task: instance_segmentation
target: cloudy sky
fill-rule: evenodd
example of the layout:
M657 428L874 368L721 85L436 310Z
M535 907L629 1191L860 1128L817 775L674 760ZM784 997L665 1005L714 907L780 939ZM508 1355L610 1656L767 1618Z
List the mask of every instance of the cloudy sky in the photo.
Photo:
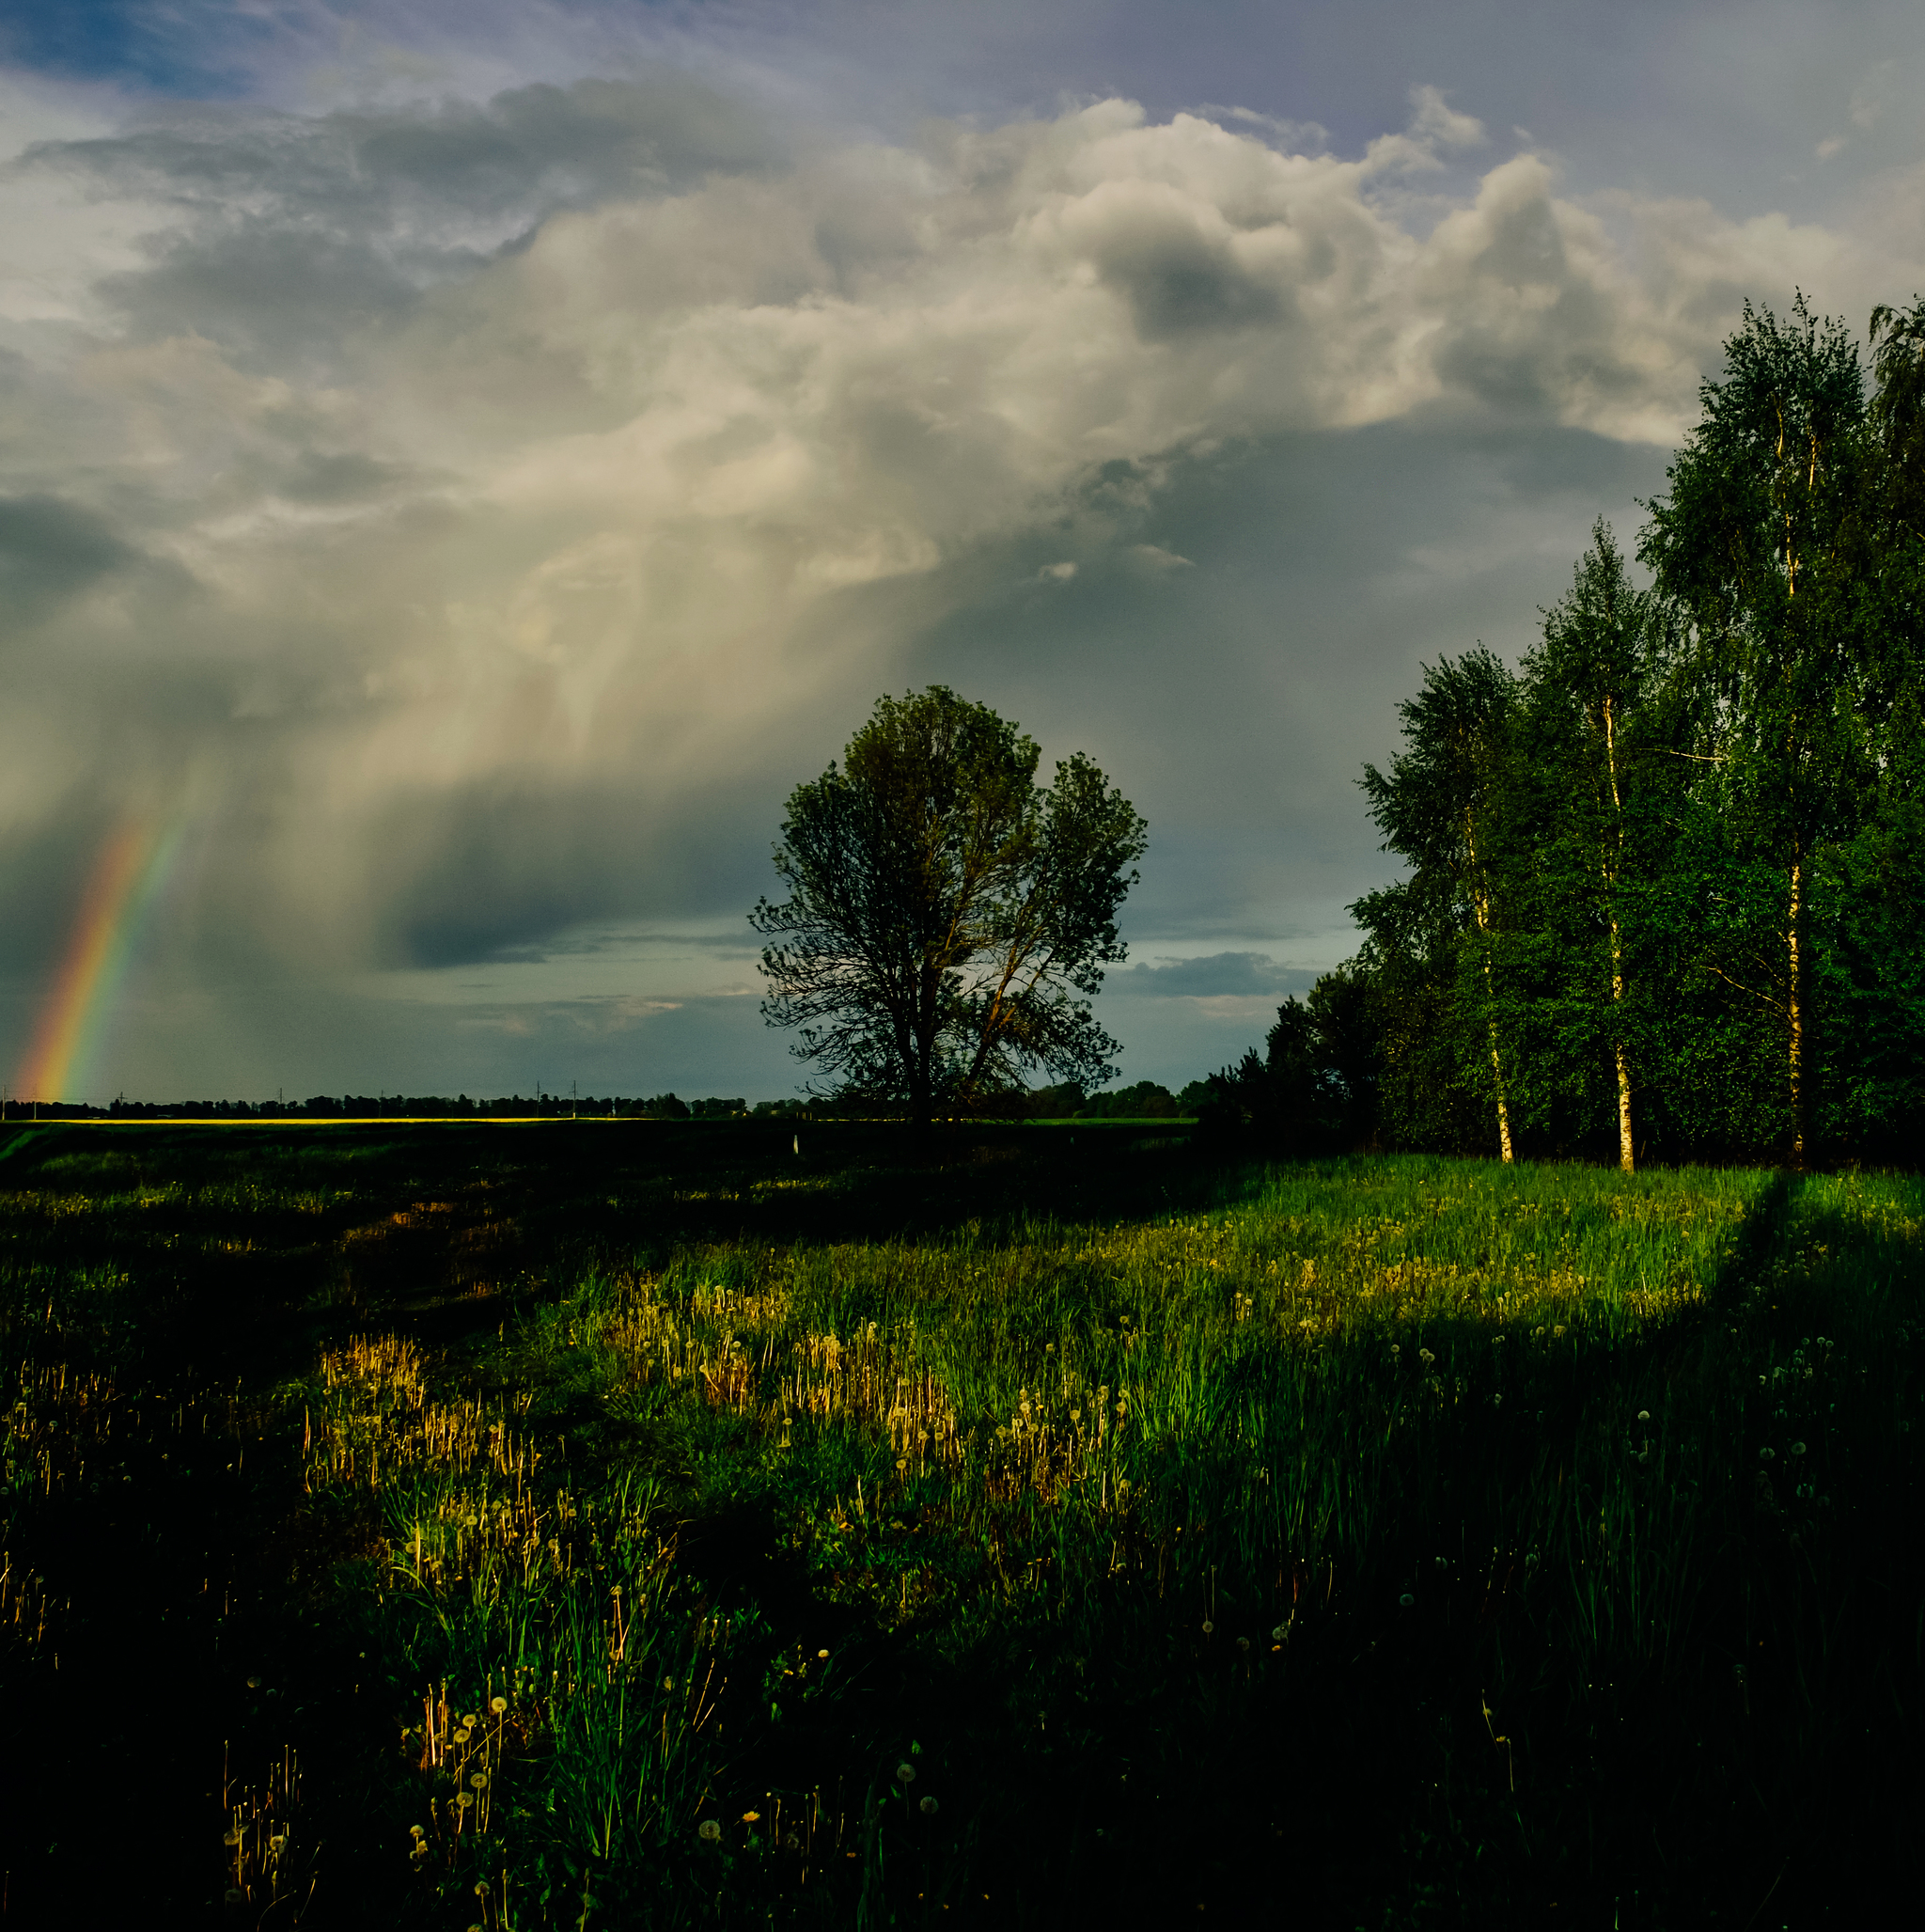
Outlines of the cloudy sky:
M878 694L943 681L1022 721L1053 758L1086 749L1149 817L1152 839L1103 1014L1126 1045L1122 1076L1182 1083L1260 1037L1279 997L1353 950L1345 904L1387 875L1354 779L1388 751L1420 662L1478 643L1520 653L1601 513L1630 538L1745 298L1782 309L1797 287L1853 323L1925 288L1925 28L1917 6L1270 0L739 0L739 4L0 0L0 1070L20 1065L57 988L104 851L135 835L155 856L125 907L65 1097L556 1090L782 1094L800 1074L760 1021L747 926L787 792L833 759Z

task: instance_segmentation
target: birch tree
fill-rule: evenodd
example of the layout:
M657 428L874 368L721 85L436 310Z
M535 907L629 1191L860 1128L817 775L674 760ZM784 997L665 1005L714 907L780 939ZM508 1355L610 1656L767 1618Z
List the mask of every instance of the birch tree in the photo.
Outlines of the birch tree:
M1855 773L1853 530L1861 511L1867 401L1857 353L1841 324L1811 315L1801 295L1787 322L1746 306L1743 326L1727 343L1724 373L1701 387L1702 417L1668 470L1669 495L1651 503L1639 554L1689 620L1692 649L1682 669L1712 693L1708 738L1697 753L1713 769L1729 835L1767 860L1779 880L1775 936L1763 948L1722 960L1707 955L1705 968L1776 1013L1781 1028L1791 1163L1802 1169L1810 1155L1811 859L1849 817Z

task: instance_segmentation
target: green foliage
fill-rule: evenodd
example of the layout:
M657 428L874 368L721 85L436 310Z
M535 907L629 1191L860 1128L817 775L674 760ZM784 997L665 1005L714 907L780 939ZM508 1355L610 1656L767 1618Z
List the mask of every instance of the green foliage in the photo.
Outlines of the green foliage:
M1541 1153L1729 1158L1900 1155L1925 1123L1925 1015L1915 970L1925 904L1916 863L1925 762L1925 538L1920 357L1925 308L1874 316L1871 394L1843 327L1812 316L1800 300L1788 322L1749 308L1639 542L1654 581L1635 588L1604 524L1516 675L1482 651L1427 668L1419 695L1401 707L1405 746L1387 770L1364 773L1372 816L1410 875L1352 908L1367 937L1354 967L1373 990L1383 1141L1392 1146L1483 1151L1504 1138Z
M905 1104L918 1123L1019 1091L1030 1067L1091 1087L1109 1079L1115 1046L1088 1008L1105 966L1124 957L1115 918L1144 846L1144 821L1081 753L1058 763L1052 787L1035 784L1038 746L988 708L935 685L919 695L882 699L837 765L791 793L774 863L790 895L781 905L760 901L750 922L773 942L762 954L769 1024L798 1029L797 1052L847 1096Z

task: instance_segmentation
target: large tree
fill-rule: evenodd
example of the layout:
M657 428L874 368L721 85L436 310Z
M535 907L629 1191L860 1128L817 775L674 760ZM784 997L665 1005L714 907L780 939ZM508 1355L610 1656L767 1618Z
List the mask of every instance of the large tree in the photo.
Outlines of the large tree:
M970 1107L1022 1084L1030 1067L1092 1088L1111 1078L1117 1045L1095 1021L1089 1006L1105 966L1125 957L1115 919L1145 844L1145 821L1081 753L1056 764L1053 785L1037 784L1038 745L987 707L937 685L901 699L883 698L839 762L791 793L774 861L790 895L780 903L759 901L750 921L768 940L760 965L771 990L761 1008L769 1024L800 1029L793 1050L842 1094L906 1105L913 1120L925 1124L938 1108Z
M1715 775L1719 821L1764 889L1728 893L1727 944L1706 952L1705 966L1776 1015L1783 1041L1786 1116L1792 1165L1804 1166L1810 1144L1812 861L1822 846L1851 832L1866 775L1859 699L1862 535L1868 509L1867 401L1858 355L1841 324L1811 316L1801 296L1787 322L1747 306L1742 329L1727 342L1724 375L1702 385L1703 416L1667 472L1670 495L1652 503L1639 552L1690 626L1692 652L1681 669L1714 698L1699 755Z
M1631 932L1652 861L1652 807L1672 785L1664 760L1670 747L1654 742L1649 715L1661 694L1674 627L1660 598L1631 584L1608 526L1600 518L1568 594L1545 614L1542 644L1525 658L1523 750L1538 898L1573 1024L1563 1029L1609 1053L1620 1167L1630 1172L1635 1163L1633 1013L1641 1003L1632 983Z
M1385 773L1368 764L1361 781L1385 846L1412 864L1411 879L1361 900L1351 911L1383 951L1418 946L1434 954L1448 950L1457 983L1453 1005L1477 1035L1476 1057L1487 1060L1486 1092L1494 1107L1500 1155L1508 1163L1514 1155L1509 1070L1500 1024L1502 1006L1495 956L1498 937L1497 902L1510 739L1518 693L1516 679L1492 652L1479 649L1425 668L1420 694L1399 706L1406 746Z

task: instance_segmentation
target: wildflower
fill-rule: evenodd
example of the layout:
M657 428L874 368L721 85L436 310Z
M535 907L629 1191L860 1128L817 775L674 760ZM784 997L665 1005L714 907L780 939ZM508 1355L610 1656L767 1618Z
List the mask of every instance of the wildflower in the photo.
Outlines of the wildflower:
M760 1815L759 1812L755 1810L749 1810L743 1814L743 1822L752 1824L759 1821Z
M896 1767L895 1775L897 1782L905 1785L913 1783L916 1775L916 1767L905 1760Z
M937 1812L939 1808L937 1799L932 1796L925 1796L919 1802L919 1810L925 1815L933 1816Z
M702 1821L698 1828L698 1838L705 1843L713 1843L719 1840L721 1833L720 1822L712 1819Z

